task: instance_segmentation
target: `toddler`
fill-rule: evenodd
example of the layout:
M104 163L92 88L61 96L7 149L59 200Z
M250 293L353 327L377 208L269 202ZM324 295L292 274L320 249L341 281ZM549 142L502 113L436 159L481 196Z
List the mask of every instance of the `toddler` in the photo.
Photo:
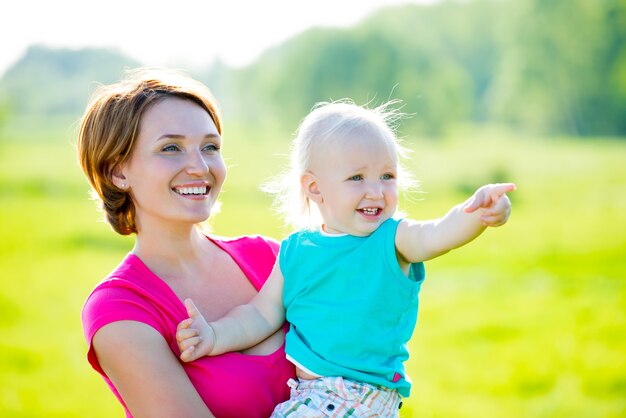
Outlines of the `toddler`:
M465 202L453 207L443 218L427 221L410 220L397 215L399 181L404 179L398 160L402 150L392 127L398 113L386 105L371 109L348 102L319 104L301 123L293 147L291 169L280 184L279 201L291 222L306 221L307 225L282 241L278 259L266 284L249 304L236 307L221 319L208 324L190 299L185 301L190 317L179 325L177 335L182 360L187 362L206 355L212 356L249 347L272 335L287 320L290 326L286 336L286 355L296 367L297 382L290 379L291 399L276 407L272 417L397 417L402 398L410 395L411 382L403 364L408 358L407 344L416 325L419 292L425 276L424 262L470 242L488 227L503 225L509 217L511 205L506 193L515 190L514 183L483 185Z

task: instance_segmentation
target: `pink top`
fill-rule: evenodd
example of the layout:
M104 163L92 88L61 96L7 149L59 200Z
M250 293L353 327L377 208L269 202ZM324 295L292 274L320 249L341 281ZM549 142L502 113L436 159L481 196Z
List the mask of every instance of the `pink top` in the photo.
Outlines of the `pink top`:
M89 346L88 359L93 368L101 374L125 409L127 417L132 417L121 397L98 363L95 353L91 344L94 335L103 325L122 320L131 320L148 324L159 332L168 343L173 353L178 357L180 353L175 338L177 324L187 317L185 307L168 285L148 269L139 258L130 253L111 275L96 286L83 307L82 318L85 336ZM250 355L234 352L212 357L205 357L190 363L181 362L190 380L212 413L219 418L267 418L275 406L289 398L288 379L294 377L294 366L285 359L284 346L268 356ZM209 237L210 240L231 256L257 290L261 288L270 273L276 258L278 247L276 243L257 236L228 239Z

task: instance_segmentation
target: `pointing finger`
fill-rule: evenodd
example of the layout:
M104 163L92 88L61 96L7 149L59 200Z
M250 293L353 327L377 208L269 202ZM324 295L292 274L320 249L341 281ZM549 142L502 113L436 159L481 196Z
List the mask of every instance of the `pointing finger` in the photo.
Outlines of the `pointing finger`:
M509 192L516 190L516 185L513 183L500 183L492 185L492 186L489 193L493 200L496 200L506 193Z

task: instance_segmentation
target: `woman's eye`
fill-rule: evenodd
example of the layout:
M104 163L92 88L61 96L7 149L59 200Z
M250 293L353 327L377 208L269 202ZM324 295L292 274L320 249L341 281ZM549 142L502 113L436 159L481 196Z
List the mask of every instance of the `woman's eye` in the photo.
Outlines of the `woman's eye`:
M162 151L167 152L171 152L180 150L178 149L180 148L176 145L171 144L173 145L168 145L162 148Z
M204 151L213 152L219 151L219 147L215 144L208 144L203 147L203 149Z

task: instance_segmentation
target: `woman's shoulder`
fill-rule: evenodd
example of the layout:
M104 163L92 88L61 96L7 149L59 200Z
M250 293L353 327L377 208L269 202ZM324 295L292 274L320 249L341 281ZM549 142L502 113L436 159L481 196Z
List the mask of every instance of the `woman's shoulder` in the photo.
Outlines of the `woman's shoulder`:
M87 300L98 294L110 292L119 291L126 289L130 290L138 286L145 285L146 280L144 276L149 276L151 272L147 268L134 254L129 253L116 268L96 285L90 294Z
M139 259L130 253L108 276L97 284L87 297L81 311L84 328L87 334L92 334L99 328L107 323L122 320L136 320L150 324L157 328L161 327L161 321L157 319L159 307L164 303L170 302L173 297L169 296L166 286L162 281L155 277Z

